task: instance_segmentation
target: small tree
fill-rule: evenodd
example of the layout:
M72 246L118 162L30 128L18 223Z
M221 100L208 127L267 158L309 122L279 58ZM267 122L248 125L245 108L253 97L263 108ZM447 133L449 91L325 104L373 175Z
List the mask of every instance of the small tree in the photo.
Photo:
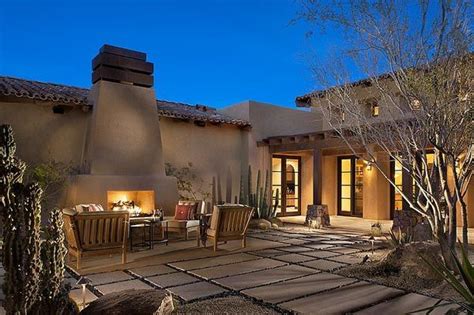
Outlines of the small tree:
M363 0L325 1L310 0L302 2L302 10L299 17L318 26L329 26L340 30L348 36L343 48L339 46L339 52L332 55L328 63L314 62L312 68L317 80L325 89L312 95L313 105L318 106L331 127L353 153L362 157L379 171L402 197L411 210L415 211L428 221L434 237L439 242L445 261L453 268L450 252L456 241L456 209L461 206L463 229L463 242L467 246L467 210L464 198L471 178L474 154L473 141L472 99L473 75L472 35L469 27L472 23L472 11L468 1L459 0L419 1L375 1ZM376 154L382 152L399 163L416 188L414 192L398 188ZM355 71L369 78L355 83L350 80ZM374 98L381 114L374 118L371 111ZM432 151L434 159L430 166L429 156Z
M180 198L185 199L199 200L208 201L211 195L207 189L205 188L206 184L202 178L197 175L193 168L193 164L189 161L187 166L180 168L174 166L170 163L165 163L165 171L167 176L174 176L177 180L177 185L178 191Z

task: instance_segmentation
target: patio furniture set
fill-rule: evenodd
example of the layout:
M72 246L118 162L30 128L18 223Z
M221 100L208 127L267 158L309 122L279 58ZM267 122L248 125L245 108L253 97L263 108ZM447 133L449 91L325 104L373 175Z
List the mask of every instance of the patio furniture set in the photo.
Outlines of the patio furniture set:
M153 249L154 244L160 243L169 244L168 232L178 232L187 241L191 232L195 232L198 248L202 243L205 248L208 240L213 243L213 250L217 251L218 243L233 240L241 240L243 249L246 245L246 233L254 209L243 205L229 204L214 206L212 213L206 213L204 201L179 201L175 211L175 216L170 218L156 215L146 215L132 216L130 212L126 210L103 211L101 206L94 205L89 207L82 205L77 206L72 209L63 209L64 228L69 256L76 259L76 269L81 269L81 258L106 254L122 254L122 264L127 263L127 252L129 246L131 251L137 246ZM134 236L136 232L143 233L139 244L134 244ZM161 236L156 239L156 232L161 232Z

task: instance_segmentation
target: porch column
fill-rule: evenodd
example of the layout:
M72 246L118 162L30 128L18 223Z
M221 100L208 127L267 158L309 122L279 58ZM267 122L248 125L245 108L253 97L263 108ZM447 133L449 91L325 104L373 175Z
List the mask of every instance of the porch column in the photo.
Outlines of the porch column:
M322 154L321 149L313 149L313 204L316 205L320 205L322 202Z
M404 169L403 168L402 175L402 190L405 195L409 196L410 199L413 200L413 180L409 173ZM406 211L407 210L409 209L409 204L407 203L405 199L403 199L402 205L402 209Z

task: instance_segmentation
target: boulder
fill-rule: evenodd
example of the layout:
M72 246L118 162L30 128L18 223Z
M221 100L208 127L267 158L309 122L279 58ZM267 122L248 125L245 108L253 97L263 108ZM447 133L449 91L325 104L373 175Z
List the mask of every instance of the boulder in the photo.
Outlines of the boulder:
M263 230L267 230L272 228L272 223L267 220L263 219L252 219L249 224L249 227Z

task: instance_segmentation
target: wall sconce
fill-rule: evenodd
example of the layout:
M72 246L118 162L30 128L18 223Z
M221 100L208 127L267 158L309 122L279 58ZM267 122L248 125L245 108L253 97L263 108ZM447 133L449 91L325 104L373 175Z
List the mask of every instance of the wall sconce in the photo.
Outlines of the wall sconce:
M370 161L366 160L364 161L366 165L366 169L367 171L371 171L372 169L372 167L373 161Z
M372 169L372 162L369 161L367 164L366 169L369 171L373 170Z

